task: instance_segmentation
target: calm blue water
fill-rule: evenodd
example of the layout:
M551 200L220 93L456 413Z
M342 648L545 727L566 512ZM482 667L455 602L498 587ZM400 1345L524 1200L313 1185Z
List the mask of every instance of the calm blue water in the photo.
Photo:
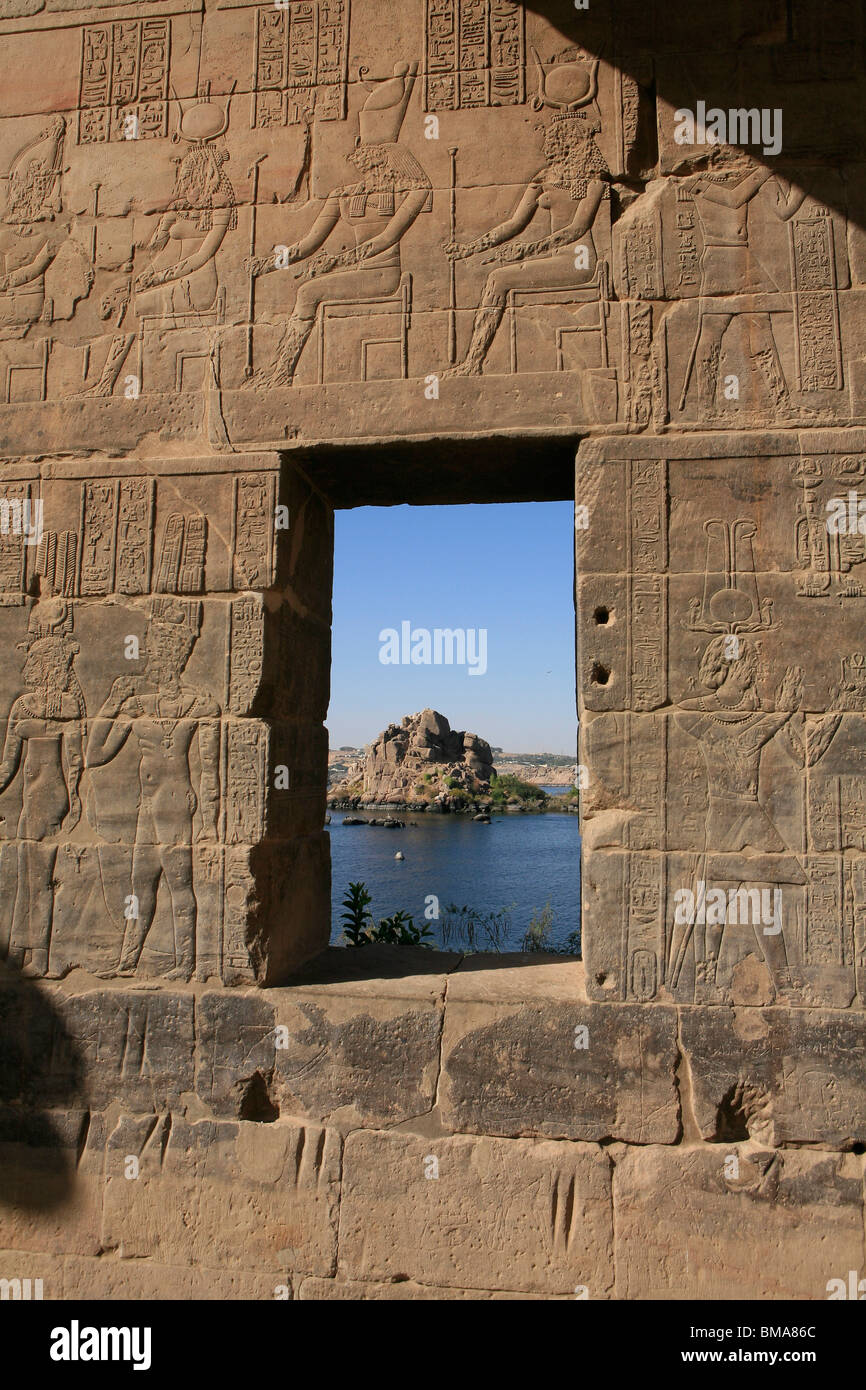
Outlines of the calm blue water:
M486 911L512 906L511 929L502 949L516 950L534 910L541 910L548 900L555 912L551 941L558 946L579 926L580 877L578 816L571 814L511 814L494 816L490 825L479 824L464 816L394 812L395 817L406 821L405 830L361 826L343 827L344 815L385 818L389 811L331 812L330 834L332 869L332 943L339 941L341 904L348 882L362 880L373 897L371 909L377 920L403 908L419 923L424 920L425 898L434 893L442 906L452 902ZM404 853L404 861L394 860L398 849ZM438 939L436 921L429 923Z

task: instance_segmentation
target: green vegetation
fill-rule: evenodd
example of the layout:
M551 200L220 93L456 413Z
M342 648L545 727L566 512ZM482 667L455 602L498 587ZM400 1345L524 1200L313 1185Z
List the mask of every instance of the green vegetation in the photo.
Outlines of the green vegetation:
M344 910L341 916L344 932L344 938L349 946L360 946L366 944L370 938L368 934L372 924L372 917L368 909L372 899L363 882L350 883L341 905Z
M411 916L400 910L392 916L380 920L378 927L374 927L370 936L370 941L399 945L429 945L425 938L432 937L433 933L426 922L420 927L416 926Z
M499 809L505 805L526 802L544 805L549 799L546 793L535 784L526 781L513 774L496 775L495 771L491 778L490 787L491 802L494 809Z
M540 912L536 909L531 917L529 925L521 941L521 949L526 952L545 952L549 951L555 913L548 900Z
M344 911L341 916L344 932L344 940L349 947L360 947L378 942L399 945L429 945L427 939L432 937L432 931L426 923L417 928L412 918L402 910L376 924L368 908L372 900L363 882L350 883L342 904Z
M520 947L522 951L530 953L544 953L567 956L580 956L580 934L579 930L569 934L562 946L556 948L551 941L555 912L548 900L543 909L534 911L528 928L521 940Z
M516 904L485 913L466 905L459 907L454 904L444 905L440 926L442 945L447 949L461 949L471 952L481 951L500 952L510 932L510 914Z
M433 933L427 921L417 927L411 915L402 910L376 923L369 909L372 899L363 882L350 883L342 903L343 940L348 947L360 947L375 943L432 947ZM453 903L443 906L440 921L441 948L469 952L501 953L506 948L511 932L511 916L516 904L485 912L467 905L461 907ZM580 931L573 931L559 948L551 944L555 913L548 900L543 909L534 911L527 929L520 941L519 949L525 952L580 957Z

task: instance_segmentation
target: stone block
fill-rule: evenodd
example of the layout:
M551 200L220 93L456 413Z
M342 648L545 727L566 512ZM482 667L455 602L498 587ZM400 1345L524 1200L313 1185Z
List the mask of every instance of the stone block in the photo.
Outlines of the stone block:
M445 1019L440 1100L443 1124L457 1132L595 1141L613 1138L636 1143L675 1142L679 1126L679 1108L674 1076L677 1054L675 1010L662 1007L648 1010L638 1005L592 1004L586 998L582 962L503 968L498 961L475 957L451 977Z
M681 1009L681 1043L691 1071L691 1098L697 1123L704 1139L732 1140L750 1138L772 1145L816 1143L836 1150L866 1143L866 1107L863 1096L861 1063L864 1047L864 1021L861 1014L824 1010L732 1008Z
M591 1145L460 1136L434 1140L402 1135L368 1132L351 1134L346 1142L341 1221L339 1276L350 1281L412 1280L427 1285L573 1295L577 1285L589 1288L591 1298L606 1297L612 1285L610 1171L604 1151Z
M652 1146L630 1150L617 1159L614 1181L617 1286L615 1295L621 1299L760 1300L819 1300L827 1298L827 1282L863 1265L863 1209L861 1161L851 1156L809 1151L773 1152L753 1143L692 1148Z
M279 1272L295 1271L324 1276L332 1274L336 1251L337 1207L340 1176L340 1142L338 1134L319 1127L285 1123L185 1121L171 1116L148 1120L120 1120L108 1143L103 1245L126 1259L152 1258L160 1264ZM138 1158L138 1178L126 1177L129 1157Z

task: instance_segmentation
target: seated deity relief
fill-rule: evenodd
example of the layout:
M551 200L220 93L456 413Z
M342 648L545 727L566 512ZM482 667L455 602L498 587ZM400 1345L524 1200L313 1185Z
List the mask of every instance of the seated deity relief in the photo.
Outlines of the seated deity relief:
M298 362L323 304L355 303L362 313L364 302L391 298L399 287L402 271L400 242L421 213L432 208L432 183L413 155L397 143L415 84L417 65L399 64L392 78L373 86L359 115L360 135L349 159L363 176L359 182L331 192L309 233L280 253L250 257L246 268L254 278L304 261L291 314L285 323L274 363L258 370L249 381L254 389L292 385ZM334 255L322 250L333 232L345 228L355 243Z
M204 98L180 111L177 135L187 148L177 164L172 197L145 245L141 248L144 264L139 270L130 265L126 278L102 296L101 317L118 330L111 336L99 378L87 388L89 394L103 396L112 394L132 346L148 319L159 327L174 325L181 329L198 320L210 327L219 321L220 285L215 258L228 232L238 227L235 194L224 168L229 156L223 140L229 122L228 106Z
M302 39L323 8L317 0L302 17L260 7L206 19L214 43L249 55L254 76L249 111L225 62L216 81L196 80L197 95L176 95L168 21L146 20L153 90L138 102L100 66L112 37L103 25L82 26L82 108L75 122L58 117L13 156L0 235L0 356L8 403L93 395L133 403L145 395L221 393L220 447L232 448L232 414L248 423L251 406L233 392L346 385L407 394L418 384L468 378L494 413L507 377L534 377L527 418L557 399L559 375L570 375L571 419L638 430L825 423L853 418L861 376L849 364L841 296L850 289L843 187L835 177L744 146L717 144L656 169L644 168L647 130L661 118L646 87L595 50L560 45L518 5L480 3L478 20L496 64L479 63L469 27L448 38L433 15L421 16L423 47L383 53L375 79L358 58L359 31L346 3L321 31L315 60ZM75 190L75 215L64 213L64 187ZM110 150L111 178L92 176ZM465 388L448 388L450 399L465 401ZM288 73L304 72L303 95ZM52 314L64 331L47 332Z

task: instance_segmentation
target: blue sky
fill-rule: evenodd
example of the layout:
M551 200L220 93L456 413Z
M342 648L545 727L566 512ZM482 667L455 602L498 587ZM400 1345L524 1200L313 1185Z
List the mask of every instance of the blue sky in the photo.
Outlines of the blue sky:
M446 715L455 729L467 729L509 751L575 754L573 566L573 506L572 502L420 507L363 508L336 512L332 690L328 724L331 747L368 744L390 722L430 705ZM468 666L381 664L380 632L408 621L412 629L487 629L487 673L470 676Z

